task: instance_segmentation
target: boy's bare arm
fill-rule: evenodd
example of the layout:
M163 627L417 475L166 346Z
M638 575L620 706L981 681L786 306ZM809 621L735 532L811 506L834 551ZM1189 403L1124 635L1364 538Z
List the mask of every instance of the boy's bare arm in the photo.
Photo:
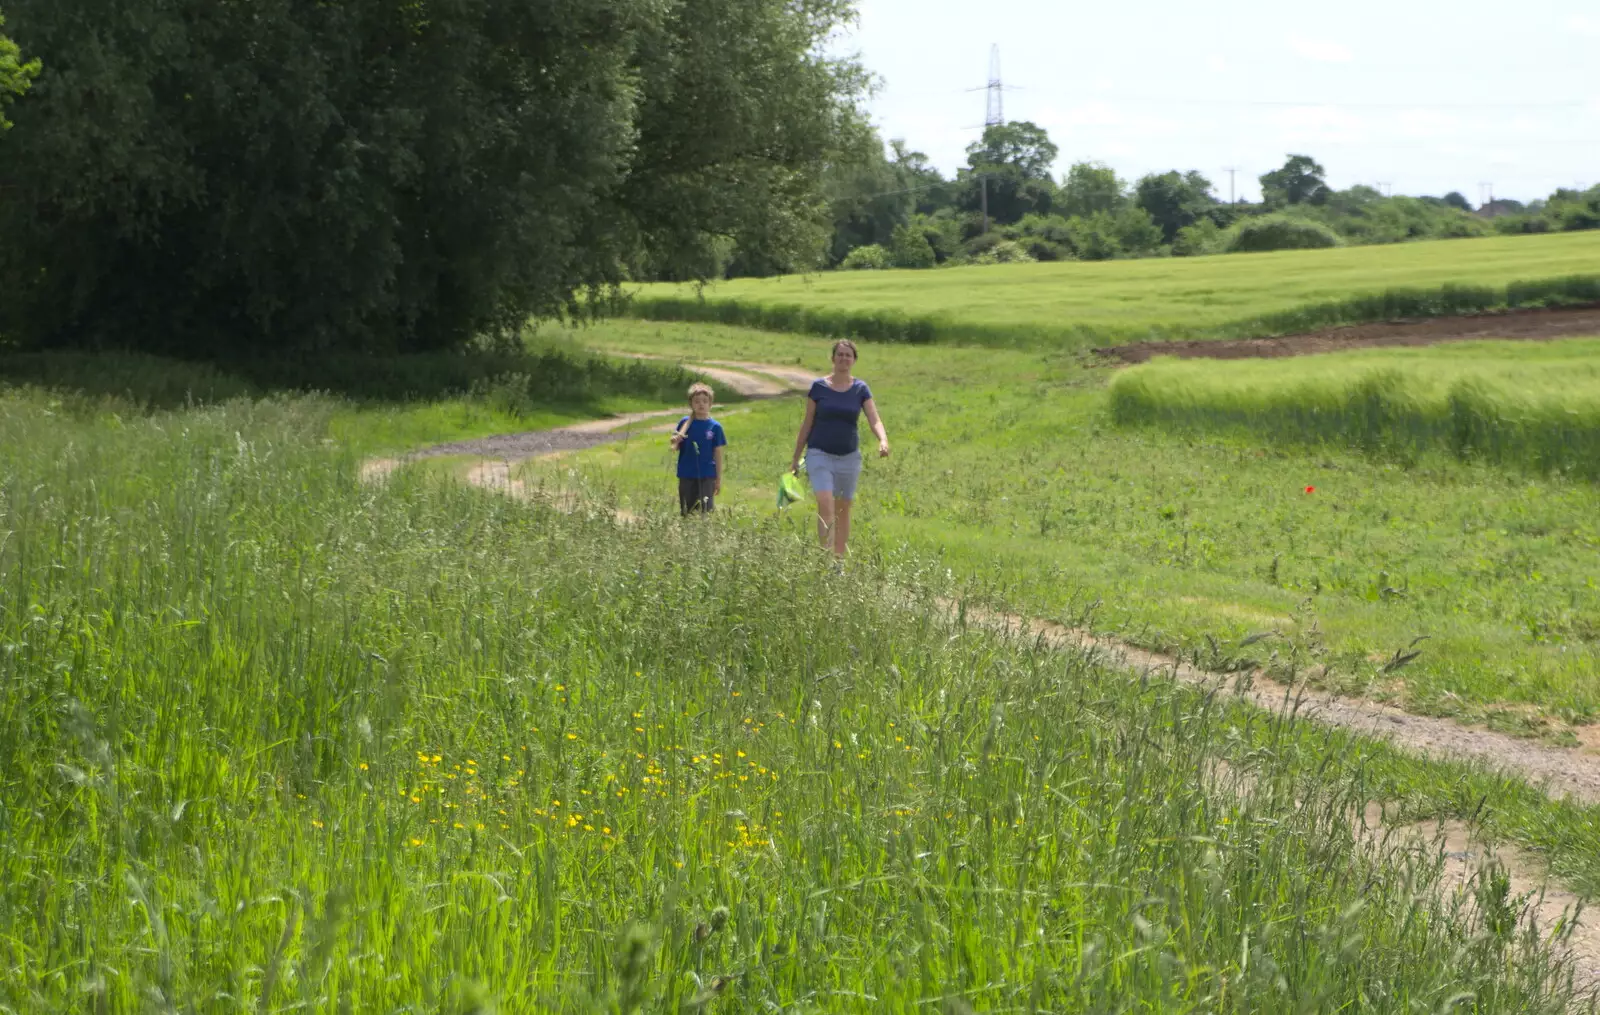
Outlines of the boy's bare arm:
M714 493L720 495L722 486L722 479L724 468L724 447L719 445L714 450L714 460L716 473L715 478Z

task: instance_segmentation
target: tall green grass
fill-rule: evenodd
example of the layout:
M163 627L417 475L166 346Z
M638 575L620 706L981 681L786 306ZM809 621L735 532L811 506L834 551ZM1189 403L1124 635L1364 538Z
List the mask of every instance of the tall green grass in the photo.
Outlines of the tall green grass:
M401 473L390 486L362 488L351 461L318 441L326 403L276 400L134 419L65 414L28 395L0 402L0 1006L13 1011L679 1011L709 1008L866 1012L952 1010L1567 1011L1567 980L1537 936L1520 930L1503 881L1486 877L1470 898L1436 896L1439 858L1362 846L1349 820L1370 792L1354 744L1284 720L1253 720L1231 703L1102 669L1088 656L1041 651L941 619L925 598L955 592L931 570L833 575L807 547L761 530L656 522L631 530ZM1221 757L1249 776L1249 793L1214 780Z
M787 332L917 343L945 342L1074 348L1146 340L1271 336L1351 323L1600 302L1600 232L1531 237L1500 237L1367 247L1132 261L979 266L935 271L838 272L773 279L740 279L702 289L668 284L642 286L633 296L626 312L645 319L704 321Z
M1444 451L1457 457L1543 472L1560 472L1590 480L1600 479L1600 340L1574 340L1557 343L1475 342L1416 349L1388 349L1276 360L1242 361L1160 360L1119 373L1109 388L1110 417L1120 425L1156 424L1194 430L1242 429L1272 440L1347 445L1369 450L1408 453Z

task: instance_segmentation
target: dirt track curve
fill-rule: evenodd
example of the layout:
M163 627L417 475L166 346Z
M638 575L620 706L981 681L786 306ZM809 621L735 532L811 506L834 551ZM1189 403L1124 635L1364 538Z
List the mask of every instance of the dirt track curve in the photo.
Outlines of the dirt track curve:
M1495 339L1548 341L1567 337L1600 336L1600 307L1523 310L1502 313L1343 326L1302 334L1271 338L1220 340L1151 341L1094 349L1098 355L1128 363L1142 363L1156 356L1229 359L1282 357L1397 346L1421 346L1456 341Z

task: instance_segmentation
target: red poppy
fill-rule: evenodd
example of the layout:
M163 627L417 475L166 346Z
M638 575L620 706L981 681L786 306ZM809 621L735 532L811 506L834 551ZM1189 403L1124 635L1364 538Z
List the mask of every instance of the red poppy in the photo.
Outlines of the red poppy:
M1304 489L1305 494L1311 494L1315 492L1315 487L1311 485L1307 485Z

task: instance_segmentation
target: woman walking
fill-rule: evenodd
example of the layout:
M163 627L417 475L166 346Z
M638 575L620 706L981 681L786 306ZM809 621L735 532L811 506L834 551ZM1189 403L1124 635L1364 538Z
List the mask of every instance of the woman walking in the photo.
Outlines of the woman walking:
M819 541L824 549L831 548L839 559L846 554L852 504L862 466L857 423L863 410L878 441L879 457L890 455L888 438L868 385L851 374L858 355L853 341L840 340L832 346L832 375L813 381L808 396L804 418L797 436L791 470L798 473L802 452L817 503Z

